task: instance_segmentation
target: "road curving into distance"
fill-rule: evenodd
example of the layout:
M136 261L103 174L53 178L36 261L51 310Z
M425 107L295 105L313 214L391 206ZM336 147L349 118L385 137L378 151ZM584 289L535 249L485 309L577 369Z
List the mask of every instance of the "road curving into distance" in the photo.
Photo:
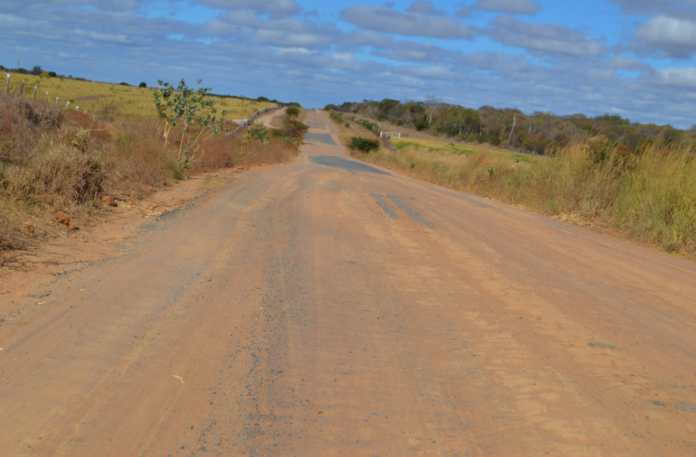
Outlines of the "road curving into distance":
M0 456L390 456L421 455L462 456L696 456L696 264L497 203L412 180L350 159L338 142L334 127L318 112L308 112L310 133L295 163L269 168L260 176L225 189L147 225L131 254L78 270L41 287L52 290L51 301L23 324L0 327Z

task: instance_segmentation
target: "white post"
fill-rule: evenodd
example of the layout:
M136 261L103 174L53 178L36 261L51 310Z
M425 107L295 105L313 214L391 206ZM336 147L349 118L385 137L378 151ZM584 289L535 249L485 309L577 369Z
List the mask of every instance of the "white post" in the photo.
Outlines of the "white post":
M79 106L77 106L76 109L76 111L79 111Z
M37 96L37 94L38 86L35 86L34 91L34 100L36 100Z
M5 91L3 92L7 93L9 89L9 83L11 75L9 74L7 74L6 80Z
M59 97L56 97L56 100L55 103L57 107L59 103Z
M49 96L49 92L47 90L46 95L46 104L50 103L49 102L48 97Z
M68 101L66 105L66 109L70 110L69 109L70 105L70 101Z

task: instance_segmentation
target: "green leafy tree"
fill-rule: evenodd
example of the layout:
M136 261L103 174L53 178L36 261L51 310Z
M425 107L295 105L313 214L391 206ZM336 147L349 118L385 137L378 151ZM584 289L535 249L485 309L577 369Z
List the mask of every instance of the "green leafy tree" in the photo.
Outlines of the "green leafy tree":
M228 114L227 110L222 111L219 118L216 107L217 101L211 98L209 92L213 89L201 87L197 89L187 86L183 78L177 87L167 82L159 81L153 92L154 100L160 123L163 123L163 135L166 148L171 129L180 125L182 132L177 154L177 159L183 170L187 169L192 162L194 157L199 151L200 144L206 139L222 130L227 130L224 117ZM197 84L201 84L202 80L198 79Z

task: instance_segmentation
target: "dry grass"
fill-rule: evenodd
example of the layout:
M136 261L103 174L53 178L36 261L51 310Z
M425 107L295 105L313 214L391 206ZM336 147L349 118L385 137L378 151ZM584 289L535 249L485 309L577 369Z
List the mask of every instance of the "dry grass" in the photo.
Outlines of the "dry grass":
M0 251L19 248L37 238L21 228L26 220L40 221L42 226L55 225L56 211L68 212L78 225L88 224L104 210L101 200L102 195L121 197L141 197L185 174L260 163L276 163L286 161L297 155L297 148L284 146L280 140L262 143L218 135L204 141L191 169L187 172L181 170L176 160L176 152L166 148L156 124L121 124L118 128L96 120L82 112L68 111L20 97L0 95L0 210L3 216L0 220Z
M244 167L260 163L267 164L284 163L289 161L296 156L299 150L295 148L286 148L280 140L271 140L265 143L245 141L242 135L231 138L221 136L213 138L204 145L203 150L191 169L192 173L199 173L211 171L222 168Z
M33 97L33 89L35 85L39 86L37 97L38 101L45 101L47 90L49 94L49 105L55 107L56 96L60 98L59 107L65 108L67 101L71 101L71 110L79 106L81 111L88 110L92 114L96 113L103 118L112 121L125 122L131 124L151 121L156 114L153 99L152 89L105 83L82 81L71 79L50 78L41 80L36 76L10 73L11 77L11 92L18 92L21 81L25 81L25 91ZM220 101L218 106L219 110L229 110L228 119L248 119L256 110L277 105L269 102L260 102L231 98L225 98L213 97Z
M652 147L626 161L619 150L610 150L608 160L597 163L586 144L572 144L551 157L538 158L472 146L409 138L392 140L398 152L389 152L386 148L371 154L352 153L360 160L389 167L395 171L450 188L474 194L578 224L696 259L696 162L695 145L688 143L666 147ZM341 125L341 139L349 137L349 130Z

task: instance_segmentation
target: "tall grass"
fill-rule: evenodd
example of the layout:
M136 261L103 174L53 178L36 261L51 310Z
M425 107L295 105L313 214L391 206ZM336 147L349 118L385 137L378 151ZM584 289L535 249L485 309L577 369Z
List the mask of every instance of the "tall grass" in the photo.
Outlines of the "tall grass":
M573 144L555 153L552 157L536 158L482 149L455 153L445 148L423 147L413 144L399 146L397 154L384 151L368 154L353 153L360 159L377 164L386 164L411 176L451 188L475 194L549 215L566 217L570 220L586 225L619 233L634 240L659 246L670 252L679 251L690 256L696 255L696 156L693 144L687 143L676 146L648 146L638 154L634 154L627 158L621 148L605 145L608 154L598 161L591 144Z

